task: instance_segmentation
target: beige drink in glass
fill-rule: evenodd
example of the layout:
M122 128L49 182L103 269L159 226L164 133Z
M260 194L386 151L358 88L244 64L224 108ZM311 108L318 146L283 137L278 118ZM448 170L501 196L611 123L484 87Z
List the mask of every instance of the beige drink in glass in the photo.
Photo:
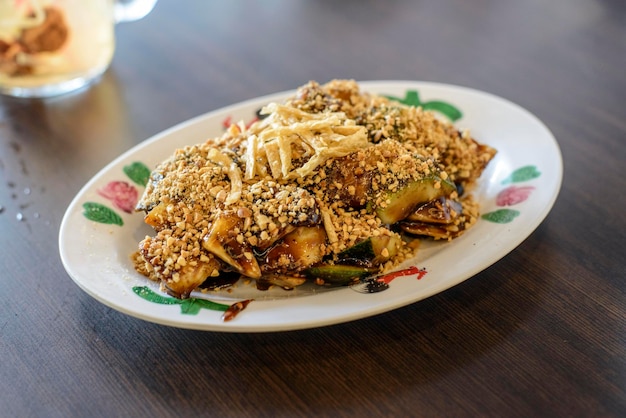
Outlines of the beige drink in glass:
M115 48L114 25L117 20L115 15L116 7L114 0L0 0L0 93L24 97L47 97L75 90L97 79L109 67ZM150 4L154 5L154 0L147 0Z

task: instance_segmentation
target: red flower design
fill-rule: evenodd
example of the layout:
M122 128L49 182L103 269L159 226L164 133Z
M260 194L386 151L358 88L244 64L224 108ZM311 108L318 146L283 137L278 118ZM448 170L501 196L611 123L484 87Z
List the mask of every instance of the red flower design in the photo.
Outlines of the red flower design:
M232 123L232 116L228 115L222 122L222 126L224 129L228 129Z
M233 119L231 115L230 115L225 118L224 118L222 122L222 126L224 129L228 129L233 123ZM260 118L256 116L251 119L251 120L244 124L246 128L250 128L252 124L260 120Z
M123 211L131 214L139 198L137 189L133 186L126 182L120 181L113 181L108 183L105 187L98 189L98 194L112 201L113 205Z
M254 123L260 120L258 117L255 117L249 121L246 125L246 128L250 128L252 125Z
M510 186L503 190L497 195L496 200L496 204L499 206L511 206L523 202L528 199L529 195L535 188L532 186L525 186L521 187L515 186Z

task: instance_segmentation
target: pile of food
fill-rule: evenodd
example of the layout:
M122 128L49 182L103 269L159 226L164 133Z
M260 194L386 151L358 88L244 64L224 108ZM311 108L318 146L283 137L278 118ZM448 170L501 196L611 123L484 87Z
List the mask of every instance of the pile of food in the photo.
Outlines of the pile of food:
M247 127L242 123L232 125L219 137L178 150L154 169L137 209L145 213L145 222L154 228L155 234L142 240L133 257L137 271L160 283L163 289L175 297L186 298L196 289L219 287L243 276L260 288L275 285L290 289L309 281L322 285L347 285L369 276L390 270L415 253L420 237L449 240L459 236L477 221L478 207L468 192L496 152L493 148L477 143L471 136L429 112L361 91L356 81L334 80L324 85L312 81L299 88L294 96L282 103L271 103L261 110L262 119Z

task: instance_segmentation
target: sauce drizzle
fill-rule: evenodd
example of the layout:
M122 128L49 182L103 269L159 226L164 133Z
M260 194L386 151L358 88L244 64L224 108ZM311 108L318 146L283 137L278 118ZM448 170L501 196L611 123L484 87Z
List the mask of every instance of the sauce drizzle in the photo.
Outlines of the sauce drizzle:
M406 269L390 273L376 278L376 281L381 282L387 284L391 283L395 278L405 276L417 274L417 281L424 277L427 272L425 268L420 269L415 266L413 266Z
M244 310L253 299L248 299L246 300L240 301L233 304L226 310L222 316L222 321L227 322L233 320L240 312Z

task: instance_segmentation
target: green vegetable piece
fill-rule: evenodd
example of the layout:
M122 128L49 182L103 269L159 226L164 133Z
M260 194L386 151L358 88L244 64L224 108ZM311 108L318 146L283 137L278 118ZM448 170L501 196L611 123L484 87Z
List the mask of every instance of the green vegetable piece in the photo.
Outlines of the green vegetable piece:
M134 162L131 164L123 167L124 173L135 183L141 186L145 186L149 179L151 173L147 166L140 162Z
M370 261L374 259L375 255L374 250L372 244L372 238L369 238L358 243L351 247L344 250L338 254L339 260L344 261L350 261L354 260L365 261Z
M321 265L309 268L305 272L306 277L313 280L318 279L322 279L326 284L335 285L347 285L353 282L378 272L378 268L347 265Z
M342 264L373 265L379 265L393 257L397 254L401 239L394 235L390 236L382 236L370 237L339 253L338 257Z
M106 206L98 203L92 202L85 202L83 205L84 210L83 215L88 219L95 222L106 224L113 224L123 226L123 221L121 217L114 211Z
M388 203L385 207L380 206L375 209L376 214L381 220L385 224L391 225L405 218L415 209L418 204L428 202L442 196L447 196L456 191L456 187L451 181L441 179L439 176L433 175L417 181L410 182L398 191L391 193L387 196ZM435 187L439 183L441 187Z

